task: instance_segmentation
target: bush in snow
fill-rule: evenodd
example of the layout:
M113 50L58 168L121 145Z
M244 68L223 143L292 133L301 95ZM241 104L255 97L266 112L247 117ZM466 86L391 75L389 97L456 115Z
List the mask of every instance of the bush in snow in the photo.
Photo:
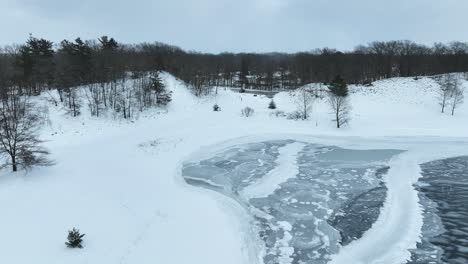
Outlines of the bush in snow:
M254 114L254 109L250 107L246 107L241 110L241 115L247 117L248 117Z
M269 104L268 108L271 109L276 109L276 105L273 99L272 99Z
M213 105L213 111L221 111L221 109L219 105L218 104L214 104L216 105Z
M84 234L80 234L79 230L74 228L68 232L68 236L67 238L68 242L64 243L70 248L82 248L81 242L82 244L82 238L86 235Z
M271 113L270 112L270 116L281 117L286 117L286 115L284 111L283 111L277 110L279 111L275 111Z
M303 113L300 111L294 111L289 113L288 113L286 117L288 119L292 120L296 120L303 119Z

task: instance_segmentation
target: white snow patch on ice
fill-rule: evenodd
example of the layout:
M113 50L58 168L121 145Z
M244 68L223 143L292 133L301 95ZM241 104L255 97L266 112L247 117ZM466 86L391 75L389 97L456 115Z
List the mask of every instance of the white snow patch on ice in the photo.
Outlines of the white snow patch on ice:
M294 142L283 147L279 149L279 156L276 161L277 166L266 175L247 187L242 190L241 195L248 199L255 198L266 197L271 194L277 189L279 188L281 183L285 182L288 178L295 177L299 172L297 165L297 154L304 148L305 144L298 142Z

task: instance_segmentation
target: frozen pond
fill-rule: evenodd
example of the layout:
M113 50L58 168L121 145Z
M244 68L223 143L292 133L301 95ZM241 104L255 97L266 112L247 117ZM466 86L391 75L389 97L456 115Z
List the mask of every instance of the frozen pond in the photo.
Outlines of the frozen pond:
M387 163L393 156L403 152L399 150L353 150L289 140L279 140L233 146L202 160L187 161L183 167L182 175L188 183L216 191L232 198L241 204L252 217L264 249L263 263L301 263L310 264L327 263L330 259L330 255L337 253L339 247L359 238L376 221L386 196L386 188L381 177L389 170Z
M457 157L448 159L433 161L421 165L422 173L423 177L419 181L417 186L420 193L421 200L425 210L422 243L418 243L418 249L413 252L411 263L438 263L463 264L468 263L468 157Z

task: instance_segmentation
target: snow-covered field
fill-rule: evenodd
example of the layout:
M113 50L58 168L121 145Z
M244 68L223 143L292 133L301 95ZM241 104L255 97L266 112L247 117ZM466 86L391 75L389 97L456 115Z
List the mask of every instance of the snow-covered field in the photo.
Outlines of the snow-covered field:
M373 87L351 87L352 112L350 126L337 130L325 102L316 102L309 121L295 121L269 115L268 98L219 89L218 94L200 99L194 98L184 85L166 73L164 77L169 89L173 90L173 100L166 112L160 110L148 111L132 122L113 120L109 118L92 118L86 113L77 118L68 117L61 108L49 104L50 123L42 132L56 165L14 174L4 171L0 177L0 263L24 264L125 263L223 264L260 263L262 250L243 207L226 196L186 184L181 174L183 163L189 159L208 157L222 150L247 143L283 139L356 149L401 149L407 151L391 160L392 167L384 179L388 189L387 197L378 220L363 237L342 248L332 259L332 263L404 263L410 256L409 249L414 248L419 238L422 224L422 214L417 194L412 185L420 176L419 164L436 159L468 154L468 103L461 106L454 116L440 113L436 98L437 84L431 79L397 78L376 82ZM295 166L287 165L270 174L270 181L260 182L248 192L251 197L257 189L261 192L270 191L289 175L294 175ZM68 230L76 226L85 234L83 250L68 249L64 244ZM288 93L281 93L274 96L278 109L289 112L296 108ZM251 106L256 113L249 118L240 116L241 108ZM218 103L222 112L212 112L213 103ZM44 101L50 95L43 95Z

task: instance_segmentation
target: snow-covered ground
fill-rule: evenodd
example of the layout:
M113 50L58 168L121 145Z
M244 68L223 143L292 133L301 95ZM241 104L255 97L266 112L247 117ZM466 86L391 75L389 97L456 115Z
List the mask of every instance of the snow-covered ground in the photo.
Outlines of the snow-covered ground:
M219 89L218 94L200 99L194 98L184 85L166 73L164 78L169 88L174 91L173 100L167 112L154 110L143 113L139 119L131 122L89 117L87 113L77 118L67 117L62 109L49 104L50 124L44 129L43 137L57 165L14 174L4 171L0 177L0 263L39 264L72 263L175 263L226 264L259 263L261 253L244 209L231 199L220 194L193 187L185 183L180 174L183 162L194 157L200 158L237 145L265 140L290 139L357 149L398 149L409 150L393 160L394 166L385 179L388 189L388 198L376 223L362 238L343 248L333 259L333 263L402 263L410 256L408 250L418 242L422 220L417 194L412 186L419 177L418 164L436 159L468 154L468 103L461 106L455 115L441 114L436 99L437 84L431 79L397 78L376 82L373 87L351 87L352 120L349 126L339 130L335 128L326 102L318 102L314 105L311 119L307 121L295 121L269 115L268 98ZM84 248L80 250L67 249L64 244L68 230L77 226L84 234ZM292 111L296 108L288 93L281 93L274 96L278 110ZM252 117L241 117L240 110L247 105L256 111ZM222 112L212 112L213 103L218 103ZM272 173L274 185L282 178ZM262 190L270 190L271 186L260 185Z

